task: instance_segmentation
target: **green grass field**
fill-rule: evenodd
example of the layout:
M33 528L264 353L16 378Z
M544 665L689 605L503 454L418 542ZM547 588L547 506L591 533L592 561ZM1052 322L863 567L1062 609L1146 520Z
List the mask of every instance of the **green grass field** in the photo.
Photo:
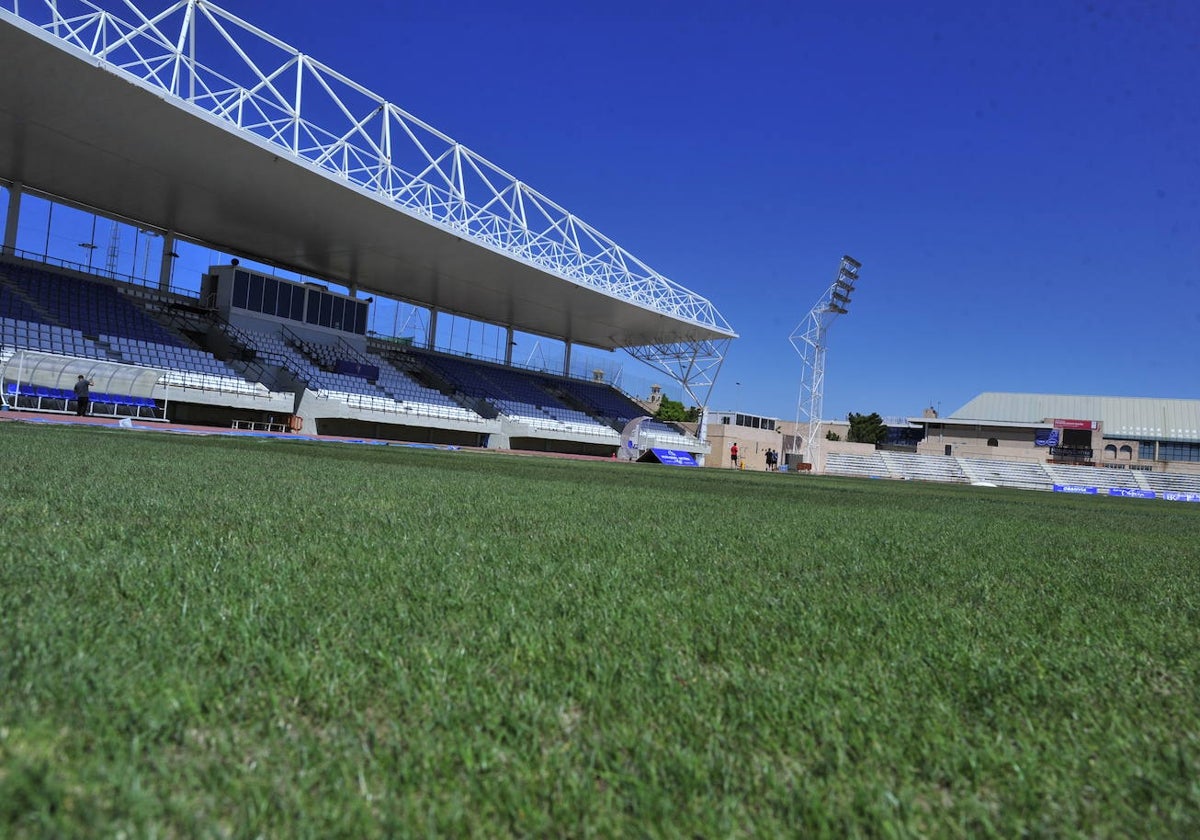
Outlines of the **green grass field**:
M980 836L1197 837L1200 829L1200 505L967 488L294 441L183 437L115 430L0 423L0 836L131 836L975 837Z

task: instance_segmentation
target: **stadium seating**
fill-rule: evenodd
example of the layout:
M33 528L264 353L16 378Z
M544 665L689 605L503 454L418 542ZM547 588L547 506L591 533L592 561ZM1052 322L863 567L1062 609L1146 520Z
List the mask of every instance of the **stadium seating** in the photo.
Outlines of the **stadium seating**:
M434 389L422 385L381 357L370 354L362 354L339 341L322 342L297 335L246 329L237 331L242 340L249 340L259 360L286 368L321 399L344 403L348 408L368 411L410 415L434 419L478 423L482 417ZM378 369L378 377L373 383L361 376L337 372L338 362L351 361Z
M1171 492L1200 493L1200 475L1166 473L1143 471L1134 471L1144 480L1149 488L1159 493Z
M697 442L695 438L682 432L672 425L658 421L649 420L642 423L639 429L640 440L643 446L673 449L680 449L687 448Z
M153 342L162 345L180 345L180 341L109 284L68 277L39 268L9 266L5 273L13 291L27 302L28 308L43 314L36 320L67 327L93 339L102 333Z
M247 381L236 372L207 352L195 348L154 320L143 308L109 284L57 274L49 270L17 264L4 264L0 269L0 343L42 353L161 369L159 384L181 388L255 395L266 393L265 386ZM149 407L130 396L101 394L92 400L97 407L110 406L115 414L130 408L139 416L145 415ZM56 402L42 397L35 407L47 409Z
M53 354L103 360L112 358L107 352L93 341L85 337L79 330L71 329L57 325L23 320L0 314L0 342L11 347Z
M865 477L886 477L915 480L986 483L1002 487L1048 491L1056 484L1095 487L1102 492L1111 489L1142 491L1200 493L1200 475L1169 473L1144 470L1122 470L1099 467L1003 461L979 458L950 457L878 451L873 453L848 453L832 452L826 455L825 472L829 474Z
M528 437L618 444L620 428L646 411L611 386L375 341L362 350L337 337L323 340L287 329L234 327L191 299L145 287L126 287L98 278L91 279L19 261L0 260L0 345L8 355L18 349L156 370L155 384L169 387L172 401L220 403L221 395L258 396L289 394L300 386L317 394L318 399L342 403L350 410L410 415L395 422L419 426L412 419L478 423L501 415L528 430ZM641 429L643 445L670 448L694 448L698 441L668 423L645 423ZM95 411L148 411L129 397L96 392ZM60 394L14 394L23 407L71 407ZM210 340L230 361L224 361L207 350Z
M569 407L549 390L543 377L537 374L440 354L413 351L409 354L418 362L432 371L470 400L482 400L502 414L542 432L584 434L620 440L614 429L582 411Z
M847 453L831 452L826 456L825 465L825 471L829 474L875 478L882 477L891 477L891 473L880 452L864 453Z
M885 451L881 451L880 454L890 473L896 477L912 480L932 481L954 483L969 483L971 479L963 470L956 458L952 457Z
M1046 464L1045 469L1056 484L1077 484L1102 488L1150 489L1138 480L1140 476L1137 471L1119 470L1095 467L1055 464Z
M577 402L587 408L594 416L610 420L617 426L622 428L631 420L646 414L645 409L609 385L595 382L570 379L557 379L553 382Z
M989 459L967 458L958 458L958 463L971 481L992 483L1000 486L1039 490L1051 490L1054 481L1042 463L1020 462L1008 462Z

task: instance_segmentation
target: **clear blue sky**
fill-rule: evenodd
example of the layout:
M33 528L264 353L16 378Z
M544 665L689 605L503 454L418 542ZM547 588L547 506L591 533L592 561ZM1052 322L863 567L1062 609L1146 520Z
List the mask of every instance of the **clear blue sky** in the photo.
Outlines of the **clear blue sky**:
M573 211L663 274L710 299L741 335L729 351L711 405L794 418L802 368L788 338L832 280L843 252L864 263L852 311L830 330L824 415L833 419L854 411L910 416L931 403L949 413L983 390L1200 398L1200 5L1193 2L819 3L514 3L396 4L343 0L330 20L328 2L230 2L226 6L419 116Z
M738 332L709 406L794 419L802 369L788 338L832 280L842 253L863 263L855 303L830 332L824 416L838 419L851 411L913 416L931 403L947 413L986 390L1197 398L1200 381L1200 3L1178 2L832 3L514 3L395 4L366 0L222 0L226 8L380 94L502 167L606 234L656 270L711 300Z

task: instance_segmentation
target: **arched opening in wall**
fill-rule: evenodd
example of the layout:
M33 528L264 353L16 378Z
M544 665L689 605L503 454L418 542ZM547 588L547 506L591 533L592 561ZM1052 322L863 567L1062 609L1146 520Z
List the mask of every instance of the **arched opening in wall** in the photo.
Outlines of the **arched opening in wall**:
M1115 445L1109 444L1104 447L1104 460L1116 460L1117 453L1117 449Z
M998 439L994 438L989 438L986 445L989 447L998 447Z
M1119 452L1119 460L1126 461L1132 460L1132 448L1128 445L1121 445Z

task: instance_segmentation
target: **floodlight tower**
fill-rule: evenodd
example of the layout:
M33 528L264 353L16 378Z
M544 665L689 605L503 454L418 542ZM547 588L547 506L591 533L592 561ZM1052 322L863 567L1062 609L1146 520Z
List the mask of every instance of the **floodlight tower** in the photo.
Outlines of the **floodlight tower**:
M789 340L801 357L805 369L797 410L797 429L801 427L802 419L807 421L804 445L805 461L815 467L820 444L819 439L823 399L828 328L838 316L847 314L851 294L854 290L861 263L849 256L843 256L834 281L813 307L806 318L792 333Z

